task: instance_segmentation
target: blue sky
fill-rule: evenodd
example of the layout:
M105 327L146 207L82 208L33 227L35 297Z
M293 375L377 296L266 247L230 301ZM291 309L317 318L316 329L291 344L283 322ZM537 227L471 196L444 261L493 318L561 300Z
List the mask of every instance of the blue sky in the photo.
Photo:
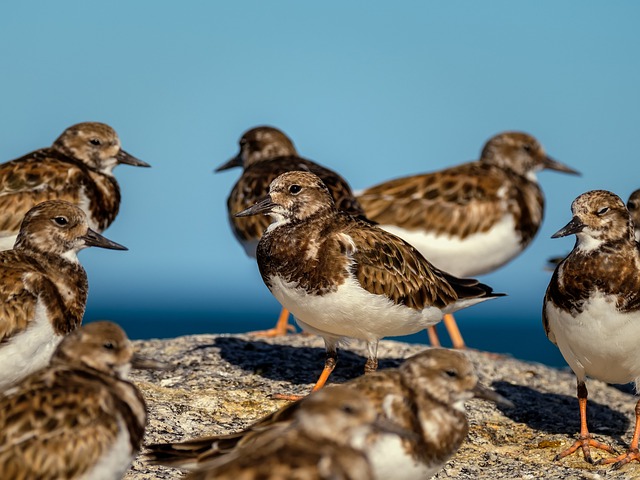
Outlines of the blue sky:
M263 312L273 317L279 309L260 279L255 265L235 242L226 223L225 200L240 171L213 174L213 169L237 152L237 141L244 130L263 123L280 127L292 137L302 155L337 170L357 189L406 174L430 171L477 158L484 141L502 130L524 130L536 136L551 155L583 172L580 178L549 172L539 175L548 202L545 222L533 244L516 261L482 280L510 296L461 313L461 322L484 321L539 325L541 302L550 274L542 269L546 257L570 250L573 239L551 240L550 235L570 220L570 202L580 193L595 188L610 189L626 199L640 184L637 143L640 125L639 4L629 1L613 2L413 1L382 5L369 2L213 1L139 1L4 2L0 8L0 101L0 160L5 161L50 144L67 126L82 121L102 121L116 128L127 151L152 164L153 169L117 168L123 195L122 211L106 236L129 247L129 252L90 250L80 254L90 279L89 318L120 312L197 312L222 326L229 318L219 312Z

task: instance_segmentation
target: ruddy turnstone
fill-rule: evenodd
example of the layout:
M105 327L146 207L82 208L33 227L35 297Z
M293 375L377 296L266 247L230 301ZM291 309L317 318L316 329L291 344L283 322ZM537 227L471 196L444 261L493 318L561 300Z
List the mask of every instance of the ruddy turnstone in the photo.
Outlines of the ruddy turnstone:
M50 366L32 374L15 386L0 395L0 471L5 479L120 479L139 450L146 423L146 407L140 392L126 377L131 366L138 366L131 344L120 327L110 322L95 322L82 327L64 338L53 355ZM148 368L148 361L141 365Z
M245 447L239 447L229 454L206 463L186 478L193 480L218 479L320 479L367 480L374 477L366 450L370 438L380 433L389 431L396 435L404 433L397 426L377 419L377 413L372 403L363 395L356 391L328 389L305 398L293 414L290 423L270 428Z
M270 222L265 216L237 217L233 214L251 206L268 193L270 183L280 174L294 170L311 172L320 177L328 188L338 208L356 216L363 215L363 211L355 198L347 181L335 172L309 160L300 157L291 139L278 129L266 126L259 126L251 129L244 133L239 142L240 149L237 155L216 169L217 172L236 167L243 167L243 172L233 188L227 200L227 205L231 227L236 238L240 243L249 257L255 258L257 244ZM284 308L275 327L276 328L257 333L268 336L285 335L290 328L288 324L289 313Z
M636 342L640 331L640 250L634 236L634 231L629 212L620 198L609 191L597 190L581 194L572 204L573 218L567 225L554 234L552 239L575 234L577 239L574 249L555 269L544 298L543 323L548 339L556 345L577 377L577 393L580 408L581 428L578 440L569 448L560 453L557 458L563 458L581 448L586 461L593 463L590 446L612 453L612 448L593 439L588 430L586 412L588 394L585 382L587 375L609 383L636 382L636 391L640 385L640 351ZM640 401L636 406L636 426L628 453L603 460L598 463L615 463L619 467L633 460L640 460L638 449L640 433Z
M119 164L147 167L151 166L122 150L117 133L108 125L95 122L87 122L74 125L64 131L51 147L40 149L19 158L0 165L0 250L5 250L13 247L22 219L28 210L43 201L56 199L65 200L83 209L87 215L90 228L100 233L113 222L119 210L121 196L119 186L111 170Z
M313 390L321 388L336 365L337 346L343 339L354 338L367 342L368 356L364 372L376 371L377 365L377 346L381 338L415 333L440 321L443 315L501 295L493 293L490 287L472 279L459 279L434 267L415 249L403 240L363 220L338 210L327 188L319 177L310 172L288 172L277 177L270 185L269 194L255 205L235 215L241 216L268 214L274 219L258 244L257 260L264 282L280 303L292 313L303 330L323 336L327 352L324 370Z
M445 349L433 348L407 359L399 369L390 369L359 377L340 385L328 387L327 391L356 391L373 404L379 416L411 434L398 435L393 432L380 432L370 437L365 451L372 467L374 478L407 480L428 478L436 473L457 450L467 436L468 426L463 403L472 397L484 398L508 406L512 406L509 401L479 383L471 364L462 353ZM304 407L304 401L289 404L246 429L235 434L201 438L181 443L152 445L149 456L153 462L186 468L194 468L224 454L240 448L247 449L267 432L283 429L292 422L296 413Z
M544 197L536 177L538 170L547 169L574 174L578 172L548 156L535 138L523 132L504 132L493 137L485 144L479 160L438 171L391 180L366 189L356 194L368 218L378 223L380 227L406 240L438 268L460 277L478 276L493 271L517 256L532 241L542 222L544 210ZM464 342L453 317L446 315L444 321L455 348L464 348ZM433 328L429 333L433 344L440 344Z
M88 292L87 276L77 257L77 251L92 246L121 250L126 248L101 236L88 227L86 215L81 209L65 201L53 200L39 204L28 211L21 225L14 249L0 252L0 366L0 392L31 373L47 365L56 347L63 337L78 327L82 321Z

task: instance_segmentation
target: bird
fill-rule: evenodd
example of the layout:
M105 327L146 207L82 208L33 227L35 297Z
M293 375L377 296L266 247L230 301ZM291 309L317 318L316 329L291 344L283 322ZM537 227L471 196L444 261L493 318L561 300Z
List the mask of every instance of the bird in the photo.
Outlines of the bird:
M190 480L223 479L299 479L367 480L373 478L371 460L367 454L369 444L377 434L410 435L397 426L377 418L377 411L367 397L356 391L330 388L310 395L300 402L287 423L270 427L245 445L239 446L228 454L201 464L186 478Z
M280 174L294 170L311 172L319 176L327 186L338 208L356 216L363 216L363 211L356 199L347 181L337 173L310 160L300 157L291 139L279 129L269 126L260 126L249 129L240 137L238 154L217 168L216 172L224 171L235 167L241 167L243 171L240 177L233 187L227 201L227 209L229 222L234 235L250 258L255 258L257 244L269 224L268 218L262 216L246 217L235 217L235 213L251 206L268 193L269 184ZM288 323L289 311L283 309L274 328L254 333L270 337L285 335L292 327Z
M58 137L50 147L39 149L14 160L0 164L0 250L12 249L23 217L29 209L46 200L65 200L83 209L88 217L89 227L100 234L113 222L119 210L121 198L120 189L112 171L119 164L146 167L151 165L134 157L121 148L121 142L115 130L108 125L96 122L83 122L69 127Z
M405 360L399 368L391 368L356 378L339 385L327 387L326 391L354 392L365 397L375 408L377 415L410 435L393 432L378 432L370 437L366 450L375 478L407 480L428 478L437 473L458 449L466 437L469 429L464 407L465 401L473 397L486 399L507 407L513 407L512 403L494 391L479 383L472 364L462 352L440 348L430 348ZM179 443L150 445L147 457L153 463L192 469L206 464L213 459L243 449L248 449L264 436L287 427L304 407L304 400L285 406L242 431L232 434L204 437Z
M121 328L112 322L101 321L88 324L74 331L62 340L51 359L50 365L33 373L8 390L0 394L0 470L4 479L120 479L140 449L147 419L145 402L137 387L126 379L130 368L150 368L154 362L138 359L129 340Z
M636 241L640 242L640 188L632 192L627 202L627 208L629 211L632 221L634 225L634 232Z
M586 418L588 391L586 385L586 376L610 383L622 384L634 381L637 389L640 384L640 353L636 340L640 334L640 249L635 239L633 223L623 201L614 193L604 190L594 190L582 194L573 201L571 208L573 216L570 222L554 234L552 239L576 234L576 243L569 255L556 267L545 294L543 310L543 325L548 339L558 347L565 360L576 375L581 424L579 437L571 447L559 453L556 458L561 459L581 448L586 462L595 463L590 451L591 447L613 453L612 447L595 440L589 432ZM640 461L638 446L640 434L640 400L636 405L636 426L628 452L617 457L602 459L598 463L614 463L617 468L633 460Z
M267 214L274 219L262 237L257 248L258 266L264 282L276 299L293 314L299 326L304 330L322 336L327 352L324 369L313 390L321 389L336 365L338 344L349 338L365 340L368 352L365 373L377 370L377 349L380 338L415 333L440 321L443 315L501 295L493 292L492 288L473 279L459 279L434 267L414 248L403 240L363 220L338 210L327 188L319 177L309 172L296 171L282 174L271 183L268 195L253 206L236 214L240 216Z
M578 175L577 171L547 155L541 144L531 135L523 132L507 131L495 135L486 142L478 160L433 172L404 177L384 182L357 192L356 196L369 219L378 223L380 227L406 240L438 268L460 277L473 277L494 271L516 257L529 245L539 229L544 216L544 197L536 176L538 170L547 169ZM445 315L444 322L455 348L465 348L465 343L453 316ZM429 330L430 342L435 345L440 344L435 328Z
M91 246L119 250L127 250L122 246L89 229L87 217L81 209L68 202L60 200L50 200L39 204L29 210L23 219L14 248L10 250L0 251L0 366L0 392L31 373L46 366L60 341L81 324L86 304L88 289L87 275L77 258L78 251Z
M634 227L635 237L636 241L640 242L640 189L637 189L630 195L626 204L630 214ZM566 257L564 256L559 256L548 258L546 269L553 271L558 264Z

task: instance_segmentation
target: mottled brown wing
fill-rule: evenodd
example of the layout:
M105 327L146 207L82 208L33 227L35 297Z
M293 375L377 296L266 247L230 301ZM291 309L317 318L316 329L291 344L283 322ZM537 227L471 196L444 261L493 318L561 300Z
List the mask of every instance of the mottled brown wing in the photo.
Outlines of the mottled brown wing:
M78 204L77 196L78 186L83 184L85 175L81 169L72 164L34 153L28 156L0 165L0 232L6 234L18 232L20 224L26 212L31 208L41 202L53 199L65 200Z
M510 194L503 188L505 184L502 172L496 168L489 176L487 167L476 163L470 163L437 172L392 180L367 189L358 195L358 200L364 209L367 217L381 225L394 225L409 229L425 229L436 234L454 235L463 238L474 233L486 231L503 217L506 212L495 208L496 202Z
M18 479L39 478L77 478L93 464L113 442L118 432L117 421L107 413L113 406L113 399L103 388L84 383L81 387L73 374L65 370L48 370L27 378L18 392L0 398L0 470L4 478Z
M207 480L212 479L227 480L271 480L282 479L329 480L352 480L373 478L371 470L366 458L362 453L347 447L338 447L328 444L320 444L304 438L296 438L289 432L271 430L268 435L264 435L259 443L255 443L250 446L236 450L232 453L218 458L203 466L201 470L186 477L190 480Z
M363 210L354 195L348 183L338 174L311 161L298 157L281 157L267 162L257 163L245 169L242 175L234 187L227 201L230 222L233 226L235 235L244 241L259 240L271 221L270 217L261 215L236 218L234 214L255 204L258 200L267 195L270 183L281 174L291 171L309 171L319 176L328 188L338 208L354 216L363 216Z
M458 299L457 293L438 269L432 265L414 248L399 238L374 226L370 226L364 222L352 222L352 227L346 232L354 242L355 251L346 239L344 248L350 253L355 261L354 267L358 281L364 289L372 293L386 296L396 304L402 304L414 309L421 310L428 306L444 307Z
M15 335L26 329L27 325L35 316L35 309L38 298L38 294L26 286L23 280L25 274L29 274L30 270L23 268L12 268L2 264L2 261L10 258L17 257L13 251L5 251L0 257L0 344L8 340ZM32 275L38 274L30 273Z
M245 429L231 434L207 436L183 442L164 444L154 444L148 446L147 458L151 463L173 466L185 466L191 464L195 461L199 463L205 463L224 454L228 453L237 447L245 445L254 441L270 429L283 427L289 425L298 408L300 402L293 402L281 408L269 415L259 420Z

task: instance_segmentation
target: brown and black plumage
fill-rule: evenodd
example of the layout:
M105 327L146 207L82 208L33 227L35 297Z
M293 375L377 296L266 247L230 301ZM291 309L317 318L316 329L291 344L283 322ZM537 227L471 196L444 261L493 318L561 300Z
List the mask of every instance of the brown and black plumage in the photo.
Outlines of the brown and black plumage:
M82 208L88 216L90 227L100 233L113 222L119 210L121 198L120 189L112 171L119 164L148 167L147 163L134 157L121 148L120 139L114 130L106 124L94 122L85 122L68 127L50 147L40 149L19 158L0 165L0 249L11 249L22 219L28 210L43 201L56 199L67 201Z
M522 132L504 132L493 137L485 144L479 160L433 172L391 180L363 190L357 197L365 211L366 216L380 225L384 229L401 237L414 246L437 267L460 277L475 276L491 272L511 260L526 248L539 230L544 214L544 197L536 177L538 170L547 169L576 174L576 171L548 156L538 141L530 135ZM464 343L452 316L444 319L455 347L463 347ZM434 342L438 341L434 331L429 334Z
M28 211L21 225L14 249L0 252L0 363L3 367L0 371L0 391L47 364L55 348L62 338L80 325L84 312L88 290L87 276L77 257L77 251L92 246L122 250L126 248L101 236L89 228L86 216L81 209L65 201L55 200L42 203Z
M268 193L270 183L280 174L290 171L308 171L320 177L328 188L338 208L356 216L363 216L363 211L346 180L335 172L310 160L300 157L292 141L281 131L273 127L262 126L251 129L244 133L239 142L240 149L237 155L215 170L221 171L236 167L242 167L242 174L234 186L227 200L229 219L234 235L250 257L255 257L257 244L270 222L266 216L236 217L234 214L251 206ZM287 333L288 313L284 310L275 329L260 333L271 335L281 335Z
M509 406L509 402L491 390L479 384L471 364L460 352L442 349L429 349L406 360L400 368L379 371L352 380L338 386L327 387L327 391L357 392L371 402L379 416L409 434L399 435L381 433L370 438L367 450L375 478L391 478L407 480L428 478L438 471L467 437L468 425L463 403L472 397L480 397ZM213 459L239 449L247 449L264 437L289 426L305 405L304 401L289 404L245 429L234 434L201 438L181 443L152 445L148 455L152 462L185 468L195 468Z
M637 345L637 339L640 332L640 249L634 235L634 226L629 212L620 198L609 191L597 190L581 194L572 204L573 219L555 234L554 238L576 234L577 240L573 250L555 269L544 298L543 325L549 340L556 345L577 377L577 392L580 410L581 428L578 440L569 448L560 453L557 458L562 458L580 449L586 461L594 463L590 448L597 448L613 454L612 448L595 440L587 428L587 397L586 376L596 378L608 383L622 384L634 381L637 389L640 384L640 351ZM636 406L636 423L629 451L617 457L602 459L598 463L613 463L619 467L631 461L640 461L638 446L640 439L640 400Z
M320 388L335 365L337 344L344 338L357 338L367 342L369 354L365 371L377 369L377 346L380 338L414 333L440 321L443 315L498 296L490 287L472 279L459 279L443 272L432 265L414 248L403 240L367 222L337 209L325 185L316 175L308 172L289 172L281 175L272 182L268 196L239 215L270 214L274 220L260 240L257 251L258 265L265 284L286 309L292 312L303 329L324 337L328 355L325 370L315 388Z
M0 468L3 478L15 480L40 479L120 479L139 450L146 425L146 408L142 396L136 387L125 379L135 361L131 344L122 330L115 324L108 322L95 322L75 331L63 340L52 357L50 366L34 373L9 390L0 395Z

